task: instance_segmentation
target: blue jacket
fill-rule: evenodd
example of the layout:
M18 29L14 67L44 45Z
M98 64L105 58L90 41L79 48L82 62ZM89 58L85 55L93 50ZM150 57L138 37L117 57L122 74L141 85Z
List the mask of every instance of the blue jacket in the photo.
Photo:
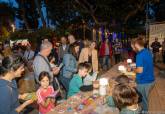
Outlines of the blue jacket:
M0 79L0 114L19 114L14 110L19 106L18 95L18 91L17 86L15 80L14 80L11 82L10 82L6 80Z
M77 61L75 57L71 54L65 54L63 58L63 62L64 66L62 70L62 76L68 78L72 78L72 75L77 72Z

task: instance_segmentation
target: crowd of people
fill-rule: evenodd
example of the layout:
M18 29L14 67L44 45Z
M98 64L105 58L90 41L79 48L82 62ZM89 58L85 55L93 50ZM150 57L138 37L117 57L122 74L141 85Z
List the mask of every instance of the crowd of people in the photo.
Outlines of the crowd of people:
M39 106L39 114L45 114L50 111L55 107L56 101L57 96L66 99L76 94L81 91L91 91L93 88L92 82L96 80L98 72L102 69L106 70L110 69L112 65L113 57L115 58L115 62L116 64L122 61L122 57L123 47L122 42L117 39L112 43L110 40L106 39L98 46L96 41L85 40L83 41L77 41L73 35L62 36L60 40L60 45L57 45L56 38L50 39L46 37L38 44L38 48L32 49L30 42L25 46L19 44L15 44L11 47L8 42L0 44L0 92L1 90L0 98L0 102L4 102L0 104L0 114L17 114L22 112L24 108L34 102L33 100L27 100L21 104L19 103L19 99L25 99L28 93L20 94L17 87L17 78L21 77L25 67L31 72L34 72L34 76L36 87L37 102ZM129 68L126 70L136 72L136 84L130 84L131 81L129 80L128 76L122 75L117 77L112 90L109 95L107 102L111 107L113 105L119 109L121 114L138 114L140 110L137 103L142 102L142 111L148 111L148 96L150 91L154 85L155 82L153 65L152 56L150 51L144 47L145 45L142 38L138 38L131 41L129 45L127 50L129 57L136 62L136 69ZM156 48L160 48L161 45L156 42L152 44L154 56L155 58L158 51ZM162 45L163 55L165 60L165 50L163 46L165 45L165 40ZM138 99L141 97L141 101Z

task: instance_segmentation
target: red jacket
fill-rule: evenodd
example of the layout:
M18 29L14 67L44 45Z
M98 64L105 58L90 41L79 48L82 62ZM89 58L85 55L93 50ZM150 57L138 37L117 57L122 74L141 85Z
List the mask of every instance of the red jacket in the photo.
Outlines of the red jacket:
M106 45L104 41L101 45L99 52L99 56L101 57L105 56L105 51ZM113 52L112 49L113 51L112 46L110 43L109 48L109 52L111 58L112 56Z

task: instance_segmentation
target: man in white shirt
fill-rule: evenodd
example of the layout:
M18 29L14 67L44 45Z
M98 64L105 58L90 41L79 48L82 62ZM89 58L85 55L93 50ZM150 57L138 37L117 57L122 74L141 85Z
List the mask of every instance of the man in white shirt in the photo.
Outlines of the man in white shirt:
M67 45L67 41L66 37L61 37L61 42L63 44L59 47L58 52L59 58L59 62L63 62L62 61L64 54L68 53L69 46Z
M29 46L27 46L26 48L26 52L25 50L23 57L24 55L24 58L28 61L33 59L34 57L34 51L30 49L32 48Z

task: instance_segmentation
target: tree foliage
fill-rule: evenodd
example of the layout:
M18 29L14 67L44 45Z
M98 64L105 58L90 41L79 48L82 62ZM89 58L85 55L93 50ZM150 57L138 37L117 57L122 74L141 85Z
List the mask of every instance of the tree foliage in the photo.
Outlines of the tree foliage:
M117 30L120 31L129 29L132 26L136 25L137 27L141 25L142 23L144 27L145 18L145 14L146 4L150 2L155 3L160 2L157 0L52 0L48 2L47 3L47 7L49 12L49 16L54 22L57 27L67 28L68 27L73 24L79 24L81 27L82 23L84 23L89 27L96 27L105 26L113 30Z

